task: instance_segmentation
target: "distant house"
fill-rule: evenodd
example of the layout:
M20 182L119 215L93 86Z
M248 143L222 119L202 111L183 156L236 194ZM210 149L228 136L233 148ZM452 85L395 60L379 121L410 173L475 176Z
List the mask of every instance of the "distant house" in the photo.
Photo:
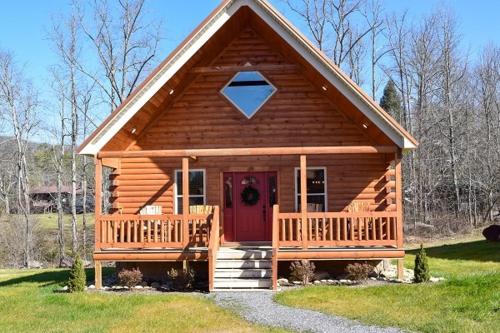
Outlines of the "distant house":
M111 209L103 213L101 204L96 206L95 247L96 286L101 287L101 262L108 261L157 264L179 261L189 264L204 265L210 289L276 288L278 269L290 261L304 259L324 261L398 259L400 275L402 271L403 245L403 215L401 157L403 151L415 149L419 143L269 4L263 0L226 0L149 76L119 108L115 110L79 148L79 153L96 157L96 202L102 202L102 166L111 168Z
M33 188L30 192L31 204L31 209L32 213L42 213L57 212L57 186L53 185L48 186L41 186ZM63 209L65 213L71 213L71 186L67 185L63 185L61 188L62 201L63 205ZM83 189L78 188L76 192L77 196L76 207L77 214L83 213L83 199L82 201ZM94 199L90 192L87 196L87 211L92 211Z

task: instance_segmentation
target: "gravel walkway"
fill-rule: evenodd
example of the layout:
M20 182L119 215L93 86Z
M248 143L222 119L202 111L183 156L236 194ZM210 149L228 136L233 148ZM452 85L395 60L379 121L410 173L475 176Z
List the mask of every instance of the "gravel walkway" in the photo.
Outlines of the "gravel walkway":
M280 327L300 332L332 332L373 333L399 333L403 331L395 328L384 328L373 326L365 326L355 321L336 316L328 315L318 312L309 310L292 308L275 303L272 298L274 294L272 291L252 291L244 292L223 291L215 293L214 299L217 304L221 306L234 310L240 314L248 321L268 326Z

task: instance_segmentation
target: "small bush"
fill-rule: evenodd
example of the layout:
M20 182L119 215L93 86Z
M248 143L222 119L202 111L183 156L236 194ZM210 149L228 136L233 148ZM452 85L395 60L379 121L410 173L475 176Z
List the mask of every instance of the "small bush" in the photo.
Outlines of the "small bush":
M68 288L69 292L80 292L85 290L86 282L86 275L83 262L78 255L76 256L72 265L68 282Z
M314 277L315 269L315 264L307 260L302 260L300 261L296 261L291 263L290 268L292 280L293 279L297 281L301 281L305 285L310 283Z
M192 268L182 269L171 268L167 273L168 279L172 281L174 289L181 290L188 289L192 289L195 278L195 272Z
M430 275L428 261L425 250L423 247L422 243L419 251L416 256L415 260L414 275L414 282L418 283L427 282L430 280Z
M347 274L349 279L357 281L363 281L367 280L369 276L374 270L373 266L367 263L355 263L353 264L348 264L345 269L345 271Z
M143 278L143 275L139 269L135 268L136 269L129 270L125 269L121 270L118 274L118 279L121 285L127 286L128 288L132 288L138 285L142 282Z

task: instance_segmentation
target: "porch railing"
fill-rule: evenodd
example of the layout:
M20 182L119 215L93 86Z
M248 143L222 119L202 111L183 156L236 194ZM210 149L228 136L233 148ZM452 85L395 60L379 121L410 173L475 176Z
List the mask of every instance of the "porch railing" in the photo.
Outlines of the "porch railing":
M280 213L278 207L275 209L276 215L273 226L273 234L277 239L276 247L294 247L315 246L330 247L353 246L398 246L398 229L397 212L362 212L358 213L342 212L307 212L307 220L305 224L305 231L302 230L302 213Z
M107 248L146 248L159 247L182 248L188 246L207 246L209 241L210 225L213 218L213 214L197 214L177 215L172 214L152 215L136 215L130 214L126 215L116 214L111 215L101 215L96 217L95 226L95 245L96 249Z

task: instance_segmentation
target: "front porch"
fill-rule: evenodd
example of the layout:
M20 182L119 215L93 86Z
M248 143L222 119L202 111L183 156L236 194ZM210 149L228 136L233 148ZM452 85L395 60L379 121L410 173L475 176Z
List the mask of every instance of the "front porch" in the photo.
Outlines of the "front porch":
M179 205L183 207L180 214L157 214L151 215L129 214L103 214L101 205L96 205L95 241L96 287L102 286L100 269L102 261L127 262L158 262L181 261L187 264L191 261L208 261L209 290L214 290L214 280L220 247L236 246L224 238L224 211L220 205L211 205L210 213L194 213L190 208L190 189L189 182L190 160L198 162L199 157L236 156L278 156L283 155L299 157L298 184L301 195L298 201L299 212L282 211L279 201L272 206L270 223L271 237L266 240L270 257L271 271L271 285L274 290L277 286L278 261L290 261L303 259L318 260L378 260L391 258L398 259L398 265L402 270L403 246L400 171L400 152L392 147L304 147L236 149L204 149L184 151L136 151L102 152L96 159L96 202L102 202L102 163L118 167L120 158L156 157L181 159L182 192ZM338 154L377 154L392 155L395 161L393 169L385 171L382 190L389 194L393 193L395 199L388 206L396 209L379 211L308 211L307 157L305 153L318 156L334 156ZM220 197L221 206L225 204L224 198ZM224 170L221 166L221 184Z

